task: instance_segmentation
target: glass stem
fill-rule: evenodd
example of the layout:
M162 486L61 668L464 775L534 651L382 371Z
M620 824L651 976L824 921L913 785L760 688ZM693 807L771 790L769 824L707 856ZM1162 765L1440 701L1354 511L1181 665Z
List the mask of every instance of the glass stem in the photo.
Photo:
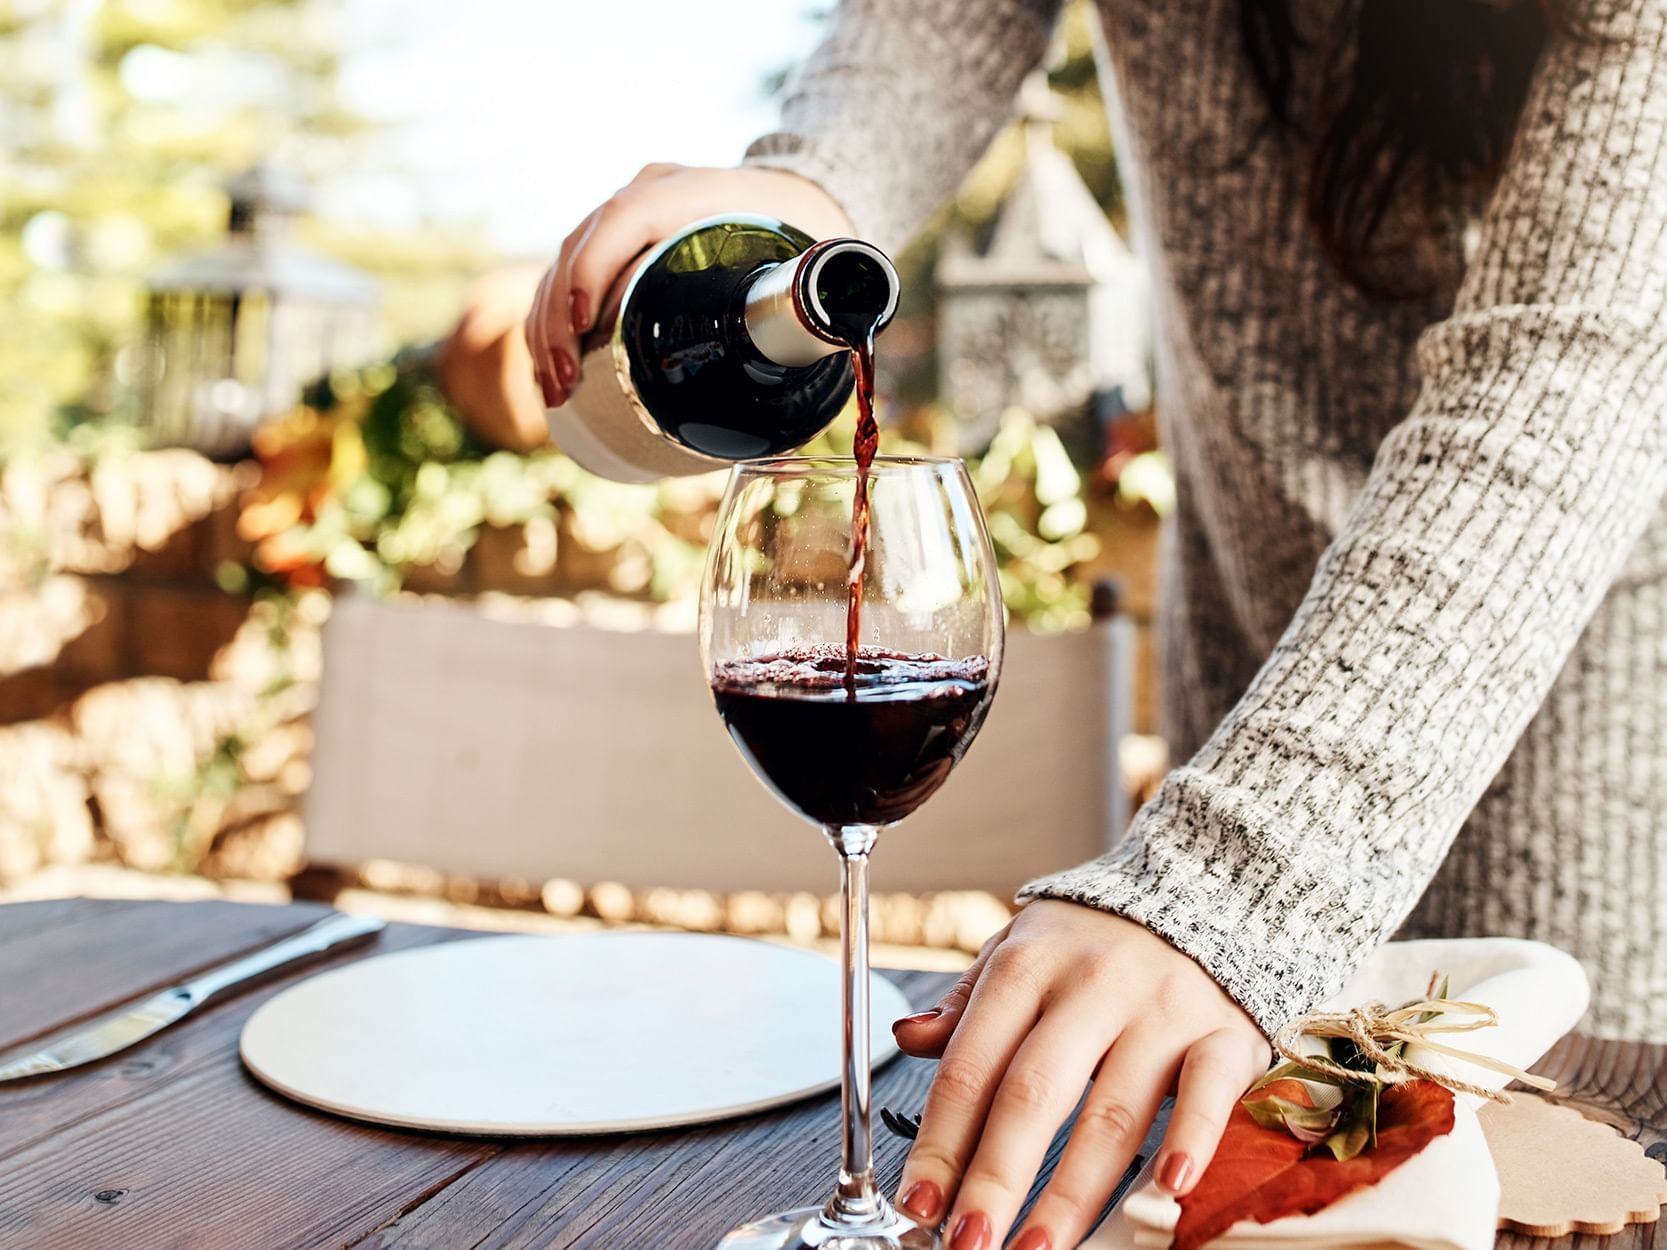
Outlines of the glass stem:
M843 964L842 1101L843 1122L842 1162L837 1189L824 1209L824 1220L835 1225L858 1225L871 1221L884 1210L884 1202L875 1186L872 1166L870 1008L868 933L868 858L879 831L871 826L848 826L827 831L841 859L841 944Z

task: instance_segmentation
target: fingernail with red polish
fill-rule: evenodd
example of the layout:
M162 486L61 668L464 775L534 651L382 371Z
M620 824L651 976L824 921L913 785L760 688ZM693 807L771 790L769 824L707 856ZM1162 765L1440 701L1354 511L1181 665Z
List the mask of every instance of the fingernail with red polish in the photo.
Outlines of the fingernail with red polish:
M930 1022L941 1015L941 1009L933 1009L909 1015L898 1019L892 1026L894 1030L900 1025L909 1024L922 1024Z
M1020 1236L1016 1242L1012 1245L1011 1250L1052 1250L1051 1238L1045 1229L1037 1227L1028 1230Z
M557 349L553 354L555 369L559 379L564 387L570 388L576 373L576 368L572 360L564 350Z
M986 1250L991 1238L992 1232L990 1221L984 1213L976 1211L965 1214L957 1221L950 1242L949 1250Z
M1194 1171L1194 1163L1188 1154L1178 1152L1170 1155L1164 1160L1158 1171L1158 1181L1161 1186L1173 1194L1179 1194L1192 1178Z
M908 1214L922 1221L935 1221L940 1218L943 1199L942 1190L936 1183L929 1180L915 1182L901 1197L898 1205Z
M589 328L589 315L588 298L584 292L575 290L570 295L569 303L570 307L570 325L575 335L581 334Z

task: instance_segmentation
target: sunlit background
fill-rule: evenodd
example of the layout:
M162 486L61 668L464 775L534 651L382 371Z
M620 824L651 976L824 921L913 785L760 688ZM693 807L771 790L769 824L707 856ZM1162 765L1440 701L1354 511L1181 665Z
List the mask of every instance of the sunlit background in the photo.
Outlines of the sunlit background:
M342 98L348 109L392 129L375 169L345 172L322 200L324 210L345 220L376 221L401 230L427 220L477 225L486 241L508 252L542 256L552 251L568 227L651 160L717 165L734 163L751 139L774 125L772 91L782 71L814 47L823 10L784 0L729 0L692 21L690 7L678 0L637 0L629 5L495 0L460 5L440 0L343 0Z
M458 6L435 0L16 0L0 8L0 130L6 138L0 175L6 221L4 293L10 306L31 309L35 324L0 330L6 432L43 419L46 404L78 402L104 351L119 351L133 295L125 286L221 227L224 179L257 161L272 161L305 178L311 195L310 241L395 283L381 313L387 343L444 329L464 277L502 258L551 256L567 228L650 159L729 164L772 119L771 82L815 41L818 18L790 4L734 0L722 21L688 23L671 0L611 6L490 0Z
M312 716L320 694L321 627L341 594L555 625L673 635L689 626L718 480L626 488L590 477L555 449L509 452L452 408L431 367L475 280L511 263L548 260L571 225L649 161L728 164L774 123L783 81L829 20L820 2L736 0L698 10L670 0L0 0L0 893L77 887L88 871L194 873L193 880L280 883L311 870L303 815L316 772ZM1153 547L1172 487L1153 432L1142 268L1129 243L1085 6L1076 2L985 158L899 260L904 304L879 346L886 445L966 455L988 514L1012 625L1031 634L1075 636L1117 620L1133 654L1105 725L1151 731ZM407 882L564 914L730 927L815 929L820 912L753 898L744 924L717 901L560 878L483 884L466 870L415 879L360 865L363 880ZM972 925L895 909L896 940L977 947L993 901ZM1122 743L1135 797L1162 765L1148 737ZM849 448L848 416L810 450ZM398 860L397 842L366 857Z

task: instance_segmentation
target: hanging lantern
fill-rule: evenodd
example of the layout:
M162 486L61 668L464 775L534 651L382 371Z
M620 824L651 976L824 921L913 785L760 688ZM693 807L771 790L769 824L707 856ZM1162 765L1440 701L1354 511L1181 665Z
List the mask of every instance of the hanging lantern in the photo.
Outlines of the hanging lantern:
M290 239L293 220L307 202L302 186L267 165L259 165L227 184L230 206L227 238L214 250L180 260L158 273L149 284L147 359L140 418L159 444L191 447L219 459L237 458L248 450L253 429L262 419L292 409L303 387L335 370L365 362L372 346L374 282L358 270L296 246Z
M944 401L956 416L961 454L981 454L999 428L1003 413L1015 406L1056 429L1091 463L1098 458L1099 426L1120 409L1138 410L1149 404L1147 280L1140 262L1110 223L1069 158L1052 140L1052 124L1062 105L1039 69L1026 82L1019 98L1026 156L1018 177L999 209L988 244L977 249L963 233L946 236L937 266L939 388Z

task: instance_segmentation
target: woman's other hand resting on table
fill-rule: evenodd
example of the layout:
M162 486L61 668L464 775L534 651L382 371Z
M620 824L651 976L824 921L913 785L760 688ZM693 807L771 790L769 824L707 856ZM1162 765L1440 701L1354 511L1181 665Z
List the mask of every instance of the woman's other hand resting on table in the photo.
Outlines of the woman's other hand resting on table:
M1057 1168L1014 1243L1015 1250L1066 1250L1085 1236L1144 1139L1166 1093L1177 1096L1155 1172L1160 1184L1174 1194L1187 1193L1209 1162L1234 1103L1267 1068L1270 1048L1256 1025L1198 964L1135 922L1074 903L1045 900L1031 903L985 945L977 960L934 1009L899 1021L893 1028L902 1049L911 1055L942 1058L929 1092L921 1128L899 1184L900 1205L912 1216L933 1224L946 1215L950 1250L992 1250L1000 1244L1030 1189L1054 1134L1092 1082Z

